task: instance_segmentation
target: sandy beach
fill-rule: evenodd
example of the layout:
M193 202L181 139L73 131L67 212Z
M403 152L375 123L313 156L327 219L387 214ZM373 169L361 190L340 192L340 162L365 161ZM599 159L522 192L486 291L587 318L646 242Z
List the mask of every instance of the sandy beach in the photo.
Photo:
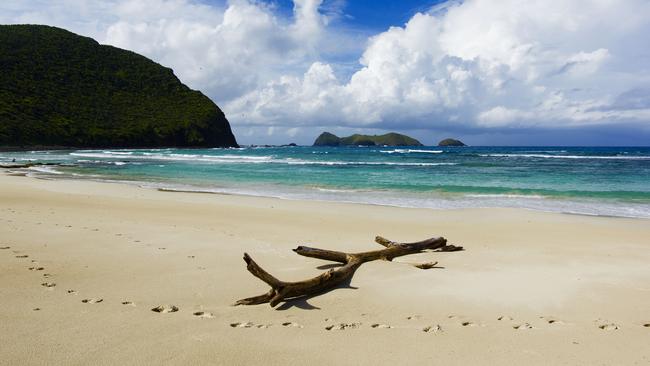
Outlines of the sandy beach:
M83 181L48 180L0 174L0 365L222 364L227 365L347 364L642 365L650 362L650 220L584 216L511 209L432 210L210 194L163 192L126 185ZM380 249L373 241L375 235L406 242L442 235L452 244L465 246L465 252L425 253L363 264L348 287L318 296L277 306L231 306L236 300L266 292L268 287L248 272L241 257L246 251L264 268L282 280L300 280L317 275L328 262L296 255L290 250L302 244L348 252ZM421 270L408 264L438 261L441 268ZM150 309L160 306L177 307L175 312L155 312Z

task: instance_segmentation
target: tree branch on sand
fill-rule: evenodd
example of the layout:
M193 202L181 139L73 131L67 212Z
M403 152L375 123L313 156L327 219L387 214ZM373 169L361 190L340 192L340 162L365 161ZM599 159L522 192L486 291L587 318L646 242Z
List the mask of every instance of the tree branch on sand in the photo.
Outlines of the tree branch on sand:
M239 300L233 305L254 305L268 303L273 307L284 301L317 294L327 291L351 279L357 269L364 263L376 260L385 260L390 261L397 257L419 253L426 250L445 251L461 251L462 247L447 244L447 240L442 237L428 239L412 243L399 243L377 236L375 242L385 247L384 249L357 253L348 253L302 246L298 247L292 250L299 255L341 263L341 267L331 269L315 277L306 280L295 282L288 282L282 281L271 275L261 267L245 252L243 258L247 265L248 272L272 287L267 293L260 295ZM435 268L437 261L413 265L418 268L423 269Z

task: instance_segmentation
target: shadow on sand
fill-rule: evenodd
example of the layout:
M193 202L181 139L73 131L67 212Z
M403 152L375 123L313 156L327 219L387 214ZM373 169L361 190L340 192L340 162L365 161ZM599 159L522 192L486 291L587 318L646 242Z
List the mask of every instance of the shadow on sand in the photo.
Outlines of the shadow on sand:
M320 308L313 305L308 302L309 299L317 297L339 289L350 289L355 290L359 288L357 287L351 286L351 278L337 286L316 294L313 294L299 297L288 299L274 309L282 311L290 309L294 307L305 310L320 310ZM339 267L343 264L327 264L316 267L319 269L329 269Z

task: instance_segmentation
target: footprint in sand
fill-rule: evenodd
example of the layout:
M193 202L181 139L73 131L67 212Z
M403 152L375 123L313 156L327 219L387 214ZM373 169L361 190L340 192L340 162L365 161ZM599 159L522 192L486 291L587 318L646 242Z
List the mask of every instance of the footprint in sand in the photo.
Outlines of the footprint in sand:
M642 327L650 328L650 323L646 323L642 325L644 326Z
M30 256L26 255L16 255L15 258L27 258Z
M324 328L329 331L332 330L338 330L355 329L359 328L361 325L361 323L339 323L341 324L329 325Z
M214 318L214 314L210 313L211 312L198 311L196 312L194 312L193 315L200 318Z
M405 319L410 320L416 320L421 318L421 316L419 315L410 315L412 316L407 316L407 318Z
M44 270L44 267L29 267L28 269L31 271L40 271Z
M150 310L159 313L171 313L179 311L179 309L177 306L173 305L160 305L158 306L153 308Z
M43 286L49 288L55 287L57 285L54 283L49 282L45 282L41 284Z
M528 323L525 323L521 324L513 326L514 329L519 330L534 329L534 327Z
M77 291L70 289L68 289L67 292L69 294L77 294Z
M122 305L126 305L135 307L136 306L135 303L134 303L131 301L122 301L121 303Z
M502 321L511 321L515 319L511 318L513 317L507 316L503 315L505 316L499 316L497 319L497 320Z
M189 255L191 256L187 256L187 258L193 259L196 257L193 255Z
M46 273L42 275L44 276L43 277L47 278L51 277L51 274L47 273Z
M0 250L4 250L9 249L12 247L6 246L2 247L0 247Z
M539 318L542 319L548 324L553 325L558 325L565 324L564 322L556 318L552 317L545 317L543 316Z
M231 323L230 326L234 328L251 328L255 326L252 322L237 322L235 323Z
M602 330L609 331L618 330L619 328L620 327L616 324L614 323L611 323L607 324L602 324L597 327Z
M387 324L383 324L375 323L376 324L372 324L371 327L377 329L389 329L393 328L393 327Z
M466 321L461 323L461 325L464 327L475 327L479 325L470 321Z
M434 325L432 326L427 326L422 329L423 332L432 333L439 333L443 331L441 326L439 325Z
M290 327L303 328L303 326L297 323L291 322L285 322L281 325L285 327Z
M100 303L104 300L101 298L87 298L89 299L84 299L83 298L82 303L85 303L92 304Z
M160 247L157 249L162 250L166 250L166 248L164 247Z

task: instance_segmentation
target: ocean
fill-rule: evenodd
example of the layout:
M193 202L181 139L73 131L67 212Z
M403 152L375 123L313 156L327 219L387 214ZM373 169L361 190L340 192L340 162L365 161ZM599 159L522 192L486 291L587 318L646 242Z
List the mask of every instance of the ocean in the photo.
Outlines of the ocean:
M28 169L30 175L54 179L68 178L126 182L149 188L276 197L287 199L325 200L435 209L479 207L512 207L546 211L593 215L650 218L650 147L375 147L259 147L231 149L116 149L53 151L0 152L0 163L10 163L14 158L17 163L37 162L66 164L62 166L36 166Z

